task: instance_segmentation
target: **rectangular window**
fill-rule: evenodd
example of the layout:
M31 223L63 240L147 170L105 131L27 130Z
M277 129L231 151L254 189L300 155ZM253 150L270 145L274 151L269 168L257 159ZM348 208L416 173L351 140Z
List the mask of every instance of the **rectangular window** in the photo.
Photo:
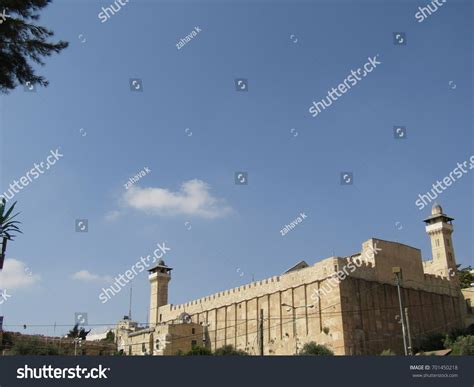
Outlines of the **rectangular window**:
M440 245L440 243L439 239L436 239L436 247L439 247Z
M160 314L159 316L159 320L161 323L162 319L162 314Z
M198 346L197 345L197 341L196 340L192 340L191 343L192 347Z
M195 328L192 328L192 334L195 334Z
M145 343L142 343L142 351L143 353L146 352L146 348Z

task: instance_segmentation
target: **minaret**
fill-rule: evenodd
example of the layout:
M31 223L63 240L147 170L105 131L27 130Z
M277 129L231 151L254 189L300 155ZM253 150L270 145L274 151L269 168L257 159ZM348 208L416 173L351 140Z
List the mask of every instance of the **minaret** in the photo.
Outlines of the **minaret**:
M438 204L434 203L431 216L424 220L426 224L426 231L430 237L432 249L432 262L430 270L432 274L441 275L446 277L453 278L456 271L456 263L451 235L453 231L452 218L443 213L442 207Z
M168 267L162 259L159 259L157 265L153 268L148 270L149 272L149 279L151 287L150 312L150 328L154 328L161 320L161 316L159 313L159 308L164 305L168 304L168 284L171 278L170 271L171 273L172 268Z

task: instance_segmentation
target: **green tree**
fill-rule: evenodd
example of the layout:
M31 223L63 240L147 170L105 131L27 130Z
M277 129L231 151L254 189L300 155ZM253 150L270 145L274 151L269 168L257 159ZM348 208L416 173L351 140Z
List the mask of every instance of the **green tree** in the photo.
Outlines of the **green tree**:
M461 269L459 264L457 266L458 272L458 276L460 284L461 289L467 288L471 287L471 284L474 283L474 275L470 273L472 269L471 265Z
M235 349L232 345L226 345L222 347L215 350L214 355L217 356L247 356L250 355L246 352L242 350Z
M104 340L104 341L114 343L115 341L115 335L113 331L111 330L109 331L108 331Z
M473 335L469 335L467 336L461 336L457 337L456 341L452 344L452 350L451 354L454 355L474 355L474 337Z
M444 347L447 348L452 348L452 346L457 339L458 337L468 335L468 330L464 328L454 328L450 330L448 334L446 334L444 342Z
M14 335L10 332L3 332L3 334L0 334L1 339L2 339L0 343L0 350L8 349L12 347L14 342Z
M212 356L212 351L206 348L199 346L194 346L191 350L186 353L185 356Z
M40 341L37 337L32 339L21 339L16 341L13 346L11 350L11 355L38 355L43 356L58 355L60 354L57 346L52 343L47 343Z
M17 203L15 202L11 207L7 209L6 201L3 197L0 203L0 239L2 242L2 246L0 256L0 269L2 269L6 253L7 241L12 241L15 236L15 233L22 233L18 226L20 222L13 220L18 214L12 214Z
M76 323L72 329L68 332L67 337L72 338L80 338L83 340L85 340L87 335L89 334L90 330L89 331L85 331L85 330L82 326L79 330L79 327L77 323Z
M334 355L334 354L330 349L323 345L319 345L313 341L305 344L304 345L302 349L299 353L299 355L306 356L330 356Z
M395 356L396 354L393 350L389 349L385 349L385 351L384 349L380 355L383 356Z
M43 58L49 56L53 53L58 53L68 46L68 42L60 41L53 44L49 39L55 35L52 31L35 23L39 18L38 12L48 5L53 0L1 0L0 14L5 10L6 16L0 26L0 92L5 94L12 90L20 84L26 84L47 86L48 82L44 77L36 74L31 64L44 65Z

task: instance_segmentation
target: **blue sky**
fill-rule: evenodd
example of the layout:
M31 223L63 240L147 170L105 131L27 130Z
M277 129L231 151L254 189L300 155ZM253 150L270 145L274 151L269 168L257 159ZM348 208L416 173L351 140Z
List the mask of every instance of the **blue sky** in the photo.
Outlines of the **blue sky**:
M24 233L8 246L7 256L28 267L29 278L0 308L8 329L45 333L64 333L74 322L74 312L87 312L90 324L111 325L128 312L128 287L103 306L97 297L106 281L72 279L73 274L83 270L102 278L123 273L143 255L151 254L159 242L172 248L164 260L174 268L169 301L175 304L280 273L302 259L312 263L335 254L342 256L360 251L362 242L372 237L401 242L421 249L424 260L432 257L423 222L430 209L419 210L414 200L473 154L472 3L451 0L420 24L414 17L418 7L429 2L263 2L148 2L132 0L104 24L97 16L111 2L55 2L42 13L40 21L71 45L62 53L47 59L47 65L39 70L52 84L31 94L20 88L1 98L1 193L59 146L64 158L16 195ZM454 244L458 263L473 264L473 175L468 173L440 195L439 201L455 222ZM314 119L309 113L308 107L378 53L381 65ZM145 271L133 281L133 318L145 322L149 304L149 285ZM147 166L151 171L130 191L123 188L128 179ZM279 232L302 212L308 217L284 237ZM175 45L197 26L203 30L179 51ZM393 129L397 125L407 126L407 140L394 140ZM129 78L142 78L144 92L130 92ZM75 233L75 219L89 219L88 233ZM248 78L249 92L236 92L234 79ZM393 45L393 32L406 32L407 46ZM248 185L235 185L235 171L248 171ZM354 185L340 185L342 171L354 172ZM180 191L185 182L194 186L187 194Z

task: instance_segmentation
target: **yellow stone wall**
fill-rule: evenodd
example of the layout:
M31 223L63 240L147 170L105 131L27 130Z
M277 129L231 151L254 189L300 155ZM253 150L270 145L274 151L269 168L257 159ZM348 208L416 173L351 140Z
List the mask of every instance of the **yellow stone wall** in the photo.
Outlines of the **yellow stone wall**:
M345 353L350 355L367 354L379 354L385 349L391 349L398 354L403 354L403 346L402 331L398 316L400 315L398 295L396 286L351 277L341 283L341 295L343 307L342 321L344 325ZM419 338L413 342L414 346L420 345L420 337L430 333L446 332L455 327L461 327L463 323L459 301L459 297L416 289L402 287L401 291L404 308L408 308L409 321L412 338Z
M172 324L160 324L153 328L143 329L139 329L131 332L121 329L119 324L116 334L118 349L122 349L126 355L176 355L179 353L185 353L191 350L193 345L202 346L203 342L203 328L200 324L174 323Z
M149 275L151 297L150 295L150 312L149 321L152 326L154 326L160 322L159 307L168 304L168 284L171 278L169 274L165 273L156 272Z
M366 353L377 353L386 348L398 349L397 332L401 330L393 315L396 290L392 268L397 266L402 268L402 282L410 302L419 299L427 305L423 314L419 309L413 311L413 332L417 333L440 325L440 329L450 321L459 317L460 293L454 282L442 277L424 273L420 250L399 243L370 239L363 244L361 253L351 258L331 257L306 268L227 290L180 305L169 304L157 308L163 322L175 320L183 312L190 314L194 323L206 325L209 346L214 350L227 344L231 344L252 354L259 354L258 335L259 310L263 309L264 321L264 354L286 355L293 354L302 347L305 342L314 341L328 346L337 354ZM339 284L330 277L356 258L361 265ZM312 295L319 287L331 290L319 298L313 299ZM360 337L370 341L371 345L361 344ZM290 310L281 304L291 305Z

